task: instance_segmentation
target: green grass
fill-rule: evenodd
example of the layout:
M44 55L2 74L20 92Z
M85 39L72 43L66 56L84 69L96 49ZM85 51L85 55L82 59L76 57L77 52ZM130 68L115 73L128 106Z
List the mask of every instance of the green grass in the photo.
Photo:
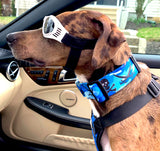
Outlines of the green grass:
M138 30L137 36L143 38L144 38L151 41L160 41L160 27L149 27L147 28L142 28Z
M6 25L7 24L16 18L14 15L14 17L12 16L13 17L7 16L0 16L0 24Z

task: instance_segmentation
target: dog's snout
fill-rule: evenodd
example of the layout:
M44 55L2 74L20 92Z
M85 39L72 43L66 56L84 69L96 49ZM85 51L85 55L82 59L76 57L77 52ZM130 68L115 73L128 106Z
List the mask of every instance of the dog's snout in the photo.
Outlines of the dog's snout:
M14 33L10 33L12 34L8 34L6 39L7 39L8 42L11 43L15 41L17 39Z

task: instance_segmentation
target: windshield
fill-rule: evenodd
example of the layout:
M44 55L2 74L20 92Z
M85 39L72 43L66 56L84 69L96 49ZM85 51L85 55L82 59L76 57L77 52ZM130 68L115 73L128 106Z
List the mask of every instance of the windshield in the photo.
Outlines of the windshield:
M0 29L4 26L9 23L17 17L24 13L25 12L29 9L36 5L41 1L43 0L1 0L0 3Z

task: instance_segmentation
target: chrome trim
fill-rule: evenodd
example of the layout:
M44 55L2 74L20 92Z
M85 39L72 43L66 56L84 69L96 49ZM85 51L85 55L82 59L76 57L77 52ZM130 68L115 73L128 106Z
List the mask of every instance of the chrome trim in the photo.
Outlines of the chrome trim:
M15 61L11 61L13 62L10 62L7 68L6 73L6 77L7 77L9 81L13 82L14 81L18 78L20 72L18 63Z

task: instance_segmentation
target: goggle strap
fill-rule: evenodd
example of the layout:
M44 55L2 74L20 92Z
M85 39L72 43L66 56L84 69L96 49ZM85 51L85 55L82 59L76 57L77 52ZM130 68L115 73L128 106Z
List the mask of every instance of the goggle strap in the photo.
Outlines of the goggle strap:
M74 48L71 48L67 61L65 67L64 65L64 69L70 72L74 72L75 69L78 63L81 53L82 50Z
M71 47L71 48L66 64L64 67L65 70L72 72L74 72L74 71L77 66L81 53L82 50L87 49L94 49L95 45L97 41L97 39L83 39L76 37L73 36L67 33L66 33L62 40L62 44L63 43L68 46Z
M72 48L81 49L79 50L88 49L92 49L94 48L97 41L97 39L85 39L76 37L71 35L67 33L66 33L63 38L62 40L62 44L63 43L66 45L71 47Z

